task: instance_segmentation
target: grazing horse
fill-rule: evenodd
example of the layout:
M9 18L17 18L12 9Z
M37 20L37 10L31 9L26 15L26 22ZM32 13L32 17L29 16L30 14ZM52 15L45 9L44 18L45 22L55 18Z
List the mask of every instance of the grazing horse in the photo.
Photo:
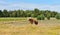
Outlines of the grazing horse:
M31 18L29 20L31 24L35 23L33 24L38 25L38 21L35 20Z

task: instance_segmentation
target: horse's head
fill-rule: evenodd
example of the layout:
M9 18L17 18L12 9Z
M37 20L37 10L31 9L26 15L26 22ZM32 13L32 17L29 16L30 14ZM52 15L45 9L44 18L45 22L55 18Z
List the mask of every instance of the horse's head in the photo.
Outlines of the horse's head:
M32 25L34 21L32 20L34 19L29 19L29 20Z

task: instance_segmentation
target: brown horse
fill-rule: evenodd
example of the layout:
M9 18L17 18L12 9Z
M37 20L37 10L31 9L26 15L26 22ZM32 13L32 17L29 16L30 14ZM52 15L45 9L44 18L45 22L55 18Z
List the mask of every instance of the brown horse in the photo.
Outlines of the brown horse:
M29 20L31 24L35 23L33 24L38 25L38 21L35 20L31 18Z

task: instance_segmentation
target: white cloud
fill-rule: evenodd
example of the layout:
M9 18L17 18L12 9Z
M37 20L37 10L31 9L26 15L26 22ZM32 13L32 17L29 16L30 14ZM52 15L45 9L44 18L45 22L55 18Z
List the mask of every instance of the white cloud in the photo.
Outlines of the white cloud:
M4 1L0 1L0 8L1 10L5 9L12 10L18 9L22 9L26 10L27 9L31 9L31 10L35 8L37 8L41 10L47 10L56 11L60 12L60 11L59 8L60 10L60 5L49 5L43 4L45 5L41 4L43 5L38 4L26 3L23 2L21 3L22 2L18 3L13 2L15 3L8 3Z

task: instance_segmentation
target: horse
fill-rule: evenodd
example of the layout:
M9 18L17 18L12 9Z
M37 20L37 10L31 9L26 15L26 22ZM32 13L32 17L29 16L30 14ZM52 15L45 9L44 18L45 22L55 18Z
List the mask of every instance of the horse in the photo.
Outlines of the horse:
M35 20L31 18L29 20L31 24L35 23L33 24L38 25L38 21Z

